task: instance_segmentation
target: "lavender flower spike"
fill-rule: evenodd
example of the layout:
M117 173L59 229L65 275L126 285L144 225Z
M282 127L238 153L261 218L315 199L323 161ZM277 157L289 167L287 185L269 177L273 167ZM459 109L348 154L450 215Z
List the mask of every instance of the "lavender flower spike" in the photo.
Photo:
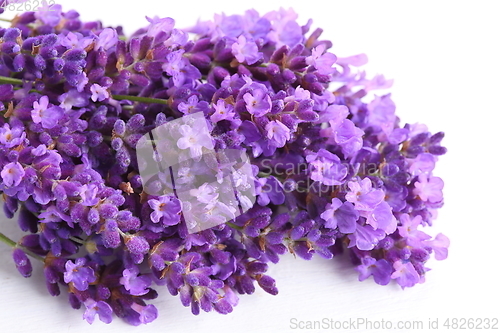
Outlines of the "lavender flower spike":
M189 29L178 29L173 18L154 16L143 21L144 26L129 37L104 23L85 21L77 12L44 2L40 11L21 13L0 31L0 191L6 217L19 219L17 226L27 234L17 242L0 233L0 240L12 247L13 264L24 278L32 274L31 258L43 261L43 274L49 295L59 295L66 289L71 308L82 310L84 320L92 324L96 317L108 325L115 315L131 325L149 324L160 315L152 300L158 297L157 288L165 288L195 315L208 311L229 314L239 302L238 294L254 294L257 288L277 296L279 282L267 274L270 263L277 264L287 251L308 261L317 255L330 260L340 252L347 251L361 282L372 277L377 285L397 284L406 289L424 282L429 276L428 259L446 260L451 242L442 232L432 239L427 230L435 227L436 213L444 203L444 180L435 173L435 166L446 151L443 132L431 133L424 124L406 124L396 115L396 106L390 94L377 95L375 90L390 88L392 82L379 75L372 78L357 68L368 61L364 54L338 58L331 50L333 43L320 37L322 29L299 24L297 12L283 9L262 13L250 9L241 15L215 15L213 20L199 21Z

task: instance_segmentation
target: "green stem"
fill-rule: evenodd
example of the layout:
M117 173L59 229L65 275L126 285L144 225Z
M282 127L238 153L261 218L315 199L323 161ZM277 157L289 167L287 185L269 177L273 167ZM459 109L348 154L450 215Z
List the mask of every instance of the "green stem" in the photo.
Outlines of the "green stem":
M16 247L17 244L12 240L6 236L2 233L0 231L0 241L1 241L12 247Z
M116 100L127 100L132 101L145 103L162 104L167 105L168 101L164 99L153 98L136 96L124 95L112 95L112 98Z
M0 18L0 21L12 23L12 21L8 19L2 18Z
M69 239L79 244L84 245L85 245L85 241L81 240L81 239L71 236L70 235Z
M23 84L23 80L19 79L13 78L2 76L0 76L0 83L3 84Z
M244 230L243 229L243 228L238 226L231 222L226 222L227 225L233 229L240 231Z
M126 100L145 103L160 104L168 105L168 101L164 99L153 98L147 97L134 96L126 95L112 95L112 98L116 100ZM18 85L23 84L23 80L4 76L0 76L0 84L9 84Z
M42 262L44 262L45 259L42 257L34 253L28 249L18 244L0 232L0 241L1 241L13 248L20 248L27 254L33 258L38 260Z

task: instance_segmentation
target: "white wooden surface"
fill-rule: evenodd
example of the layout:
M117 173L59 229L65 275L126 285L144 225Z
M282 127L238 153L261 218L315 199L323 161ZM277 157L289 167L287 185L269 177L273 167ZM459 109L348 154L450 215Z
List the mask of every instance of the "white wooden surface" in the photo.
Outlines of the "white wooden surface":
M107 326L97 321L91 326L82 320L82 311L75 311L68 306L65 294L57 298L50 297L45 289L40 265L36 262L33 278L23 279L14 268L7 245L0 244L0 332L141 332L145 331L172 332L294 332L292 321L339 320L355 320L365 318L374 321L422 321L425 329L414 332L428 331L428 321L438 319L441 326L447 318L498 318L499 300L498 274L499 216L498 138L500 57L498 33L500 28L495 1L464 2L460 1L419 2L393 1L329 1L292 1L273 3L266 1L157 2L152 0L107 2L94 0L80 2L57 0L65 9L76 8L85 20L100 19L109 24L123 24L127 34L144 24L143 16L170 16L176 19L181 27L189 25L200 16L207 19L213 12L240 13L252 6L262 13L283 6L295 8L304 23L310 16L325 31L324 37L334 40L333 52L343 56L364 52L368 54L370 62L366 68L371 75L381 73L396 80L392 92L401 121L427 123L432 131L446 131L444 143L450 151L439 161L436 173L445 180L445 205L431 233L443 232L451 239L450 258L442 262L431 261L426 283L403 291L395 285L378 286L371 280L360 283L346 258L336 258L330 261L317 258L308 262L286 255L279 264L271 267L270 274L277 280L280 294L273 297L259 290L253 296L243 296L232 314L226 316L210 313L195 317L165 290L160 290L160 297L155 301L161 316L153 323L139 328L131 327L118 320ZM0 231L17 239L22 235L15 222L0 215ZM319 332L323 330L303 330L307 332ZM361 328L355 332L369 331Z

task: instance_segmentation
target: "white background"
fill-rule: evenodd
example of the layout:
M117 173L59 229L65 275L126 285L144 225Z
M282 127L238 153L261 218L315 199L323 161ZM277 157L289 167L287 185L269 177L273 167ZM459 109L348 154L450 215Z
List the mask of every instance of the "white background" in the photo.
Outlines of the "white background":
M325 37L334 41L333 52L342 57L363 52L368 55L370 62L365 68L370 76L380 73L396 80L391 92L402 122L419 122L427 124L432 132L446 131L443 143L449 151L438 163L436 174L445 180L445 203L434 226L428 233L444 232L451 240L449 259L441 262L431 261L426 283L403 291L395 285L379 286L371 280L360 283L346 258L335 258L329 261L318 258L308 262L287 255L277 266L271 266L270 273L277 281L280 292L279 296L271 296L259 290L254 295L241 297L240 303L231 314L224 316L214 313L203 313L196 318L165 290L160 290L160 297L154 301L161 315L154 323L138 328L130 327L118 319L108 326L97 321L91 326L82 320L82 310L72 310L67 303L66 294L54 299L49 296L43 283L41 265L36 262L32 279L23 279L15 270L8 247L0 243L0 332L142 332L147 331L176 332L296 332L291 325L292 318L302 321L329 319L342 320L365 318L375 321L385 320L402 321L422 320L427 328L428 320L439 318L440 326L448 318L490 318L499 316L498 258L499 232L499 193L498 156L500 65L499 39L500 23L496 1L323 1L287 1L273 3L269 1L105 1L101 0L71 1L56 0L66 10L73 8L79 11L84 21L101 19L108 25L124 24L126 35L147 23L143 16L175 17L179 27L190 26L199 17L207 19L214 13L240 14L252 6L262 14L280 6L293 7L299 14L300 23L313 17L315 27L323 27ZM1 215L0 230L16 239L22 235L13 220L8 220Z

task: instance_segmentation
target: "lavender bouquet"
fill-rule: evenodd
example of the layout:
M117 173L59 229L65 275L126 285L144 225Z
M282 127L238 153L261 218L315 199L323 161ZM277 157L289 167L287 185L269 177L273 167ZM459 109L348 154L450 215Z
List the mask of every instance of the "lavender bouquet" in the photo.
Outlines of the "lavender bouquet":
M20 229L28 233L16 243L0 232L0 240L12 247L15 266L25 278L32 274L30 257L43 262L47 290L54 296L66 289L71 307L84 310L83 317L91 324L97 315L102 322L111 323L114 314L133 325L146 324L158 318L157 308L146 302L158 296L153 286L164 286L196 315L202 310L228 314L238 302L237 294L253 294L257 285L272 295L279 293L274 279L266 274L269 263L276 264L287 251L308 261L316 254L327 259L347 251L362 281L372 276L375 282L384 286L393 280L404 288L423 282L431 253L438 260L446 259L449 240L442 233L433 238L420 229L430 225L443 203L443 181L432 174L437 158L447 151L440 144L444 133L430 134L424 124L400 125L390 94L376 95L371 92L392 86L382 75L370 79L358 68L368 61L364 54L341 58L328 51L333 43L320 39L321 29L310 31L312 20L300 27L295 11L282 9L261 15L253 9L242 15L216 15L213 21L199 22L191 29L176 29L172 18L147 18L150 23L127 39L120 28L104 28L101 22L83 22L75 10L63 12L59 5L44 6L35 12L26 12L9 22L9 27L0 29L0 185L7 217L17 216ZM9 3L0 1L1 9Z

